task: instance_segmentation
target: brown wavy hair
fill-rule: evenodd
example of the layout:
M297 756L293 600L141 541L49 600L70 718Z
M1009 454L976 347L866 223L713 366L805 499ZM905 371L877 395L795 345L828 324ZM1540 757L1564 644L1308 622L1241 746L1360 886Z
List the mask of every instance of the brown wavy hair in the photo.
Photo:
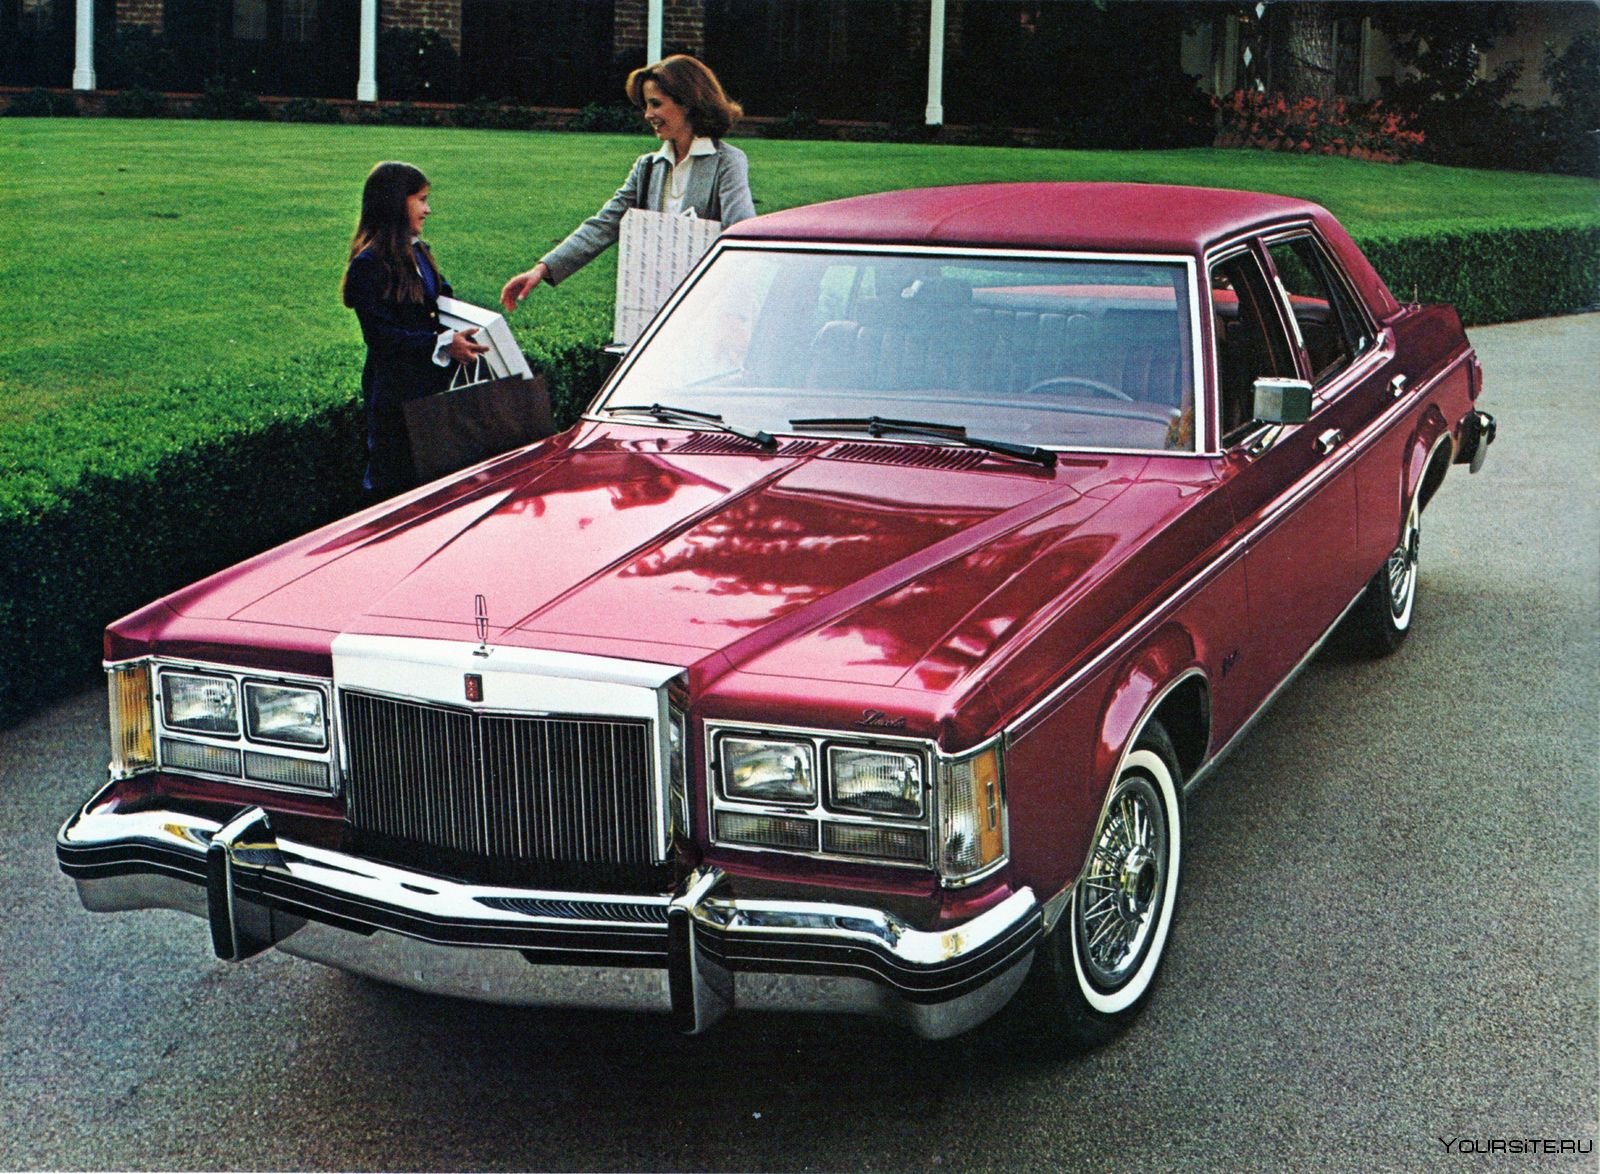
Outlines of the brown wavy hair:
M406 162L384 161L374 166L364 183L360 216L350 246L347 263L366 250L381 262L385 272L384 297L398 302L422 303L425 299L423 285L413 256L410 223L406 207L406 200L430 185L422 170ZM350 305L346 282L341 280L341 297L346 305ZM416 244L433 260L427 245L419 240Z
M627 77L625 89L628 98L637 107L644 107L643 84L653 80L663 92L687 112L691 128L696 136L719 139L726 135L733 125L743 114L742 106L729 98L712 70L693 56L677 54L635 70Z

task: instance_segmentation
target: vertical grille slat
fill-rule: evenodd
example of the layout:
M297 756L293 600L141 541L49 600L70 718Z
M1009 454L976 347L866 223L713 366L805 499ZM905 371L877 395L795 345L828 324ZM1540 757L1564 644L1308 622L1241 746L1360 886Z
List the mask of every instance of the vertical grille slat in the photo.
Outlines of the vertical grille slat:
M340 693L349 767L346 785L348 818L355 831L502 865L650 866L653 862L651 796L654 788L651 722L594 717L485 714L352 692Z

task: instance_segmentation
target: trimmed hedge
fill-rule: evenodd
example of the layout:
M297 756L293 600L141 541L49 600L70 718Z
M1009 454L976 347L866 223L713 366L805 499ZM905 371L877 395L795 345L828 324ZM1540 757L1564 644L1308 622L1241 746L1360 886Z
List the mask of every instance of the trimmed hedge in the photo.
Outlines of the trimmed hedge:
M1467 326L1568 313L1600 305L1600 224L1588 217L1535 226L1508 221L1467 227L1444 225L1392 234L1368 234L1358 239L1362 248L1398 298L1452 303Z
M0 455L0 682L0 726L12 724L47 702L81 688L98 670L104 624L169 591L353 510L364 457L358 387L361 355L355 347L285 359L254 372L248 380L220 375L155 391L68 406L27 435L25 451ZM1366 234L1360 242L1398 298L1454 302L1469 325L1574 312L1600 302L1600 220L1575 218L1537 227L1509 223L1467 228L1445 225L1393 234ZM593 320L568 326L548 321L527 350L549 380L557 421L564 425L574 420L599 383L598 347L609 334L609 318L598 312Z

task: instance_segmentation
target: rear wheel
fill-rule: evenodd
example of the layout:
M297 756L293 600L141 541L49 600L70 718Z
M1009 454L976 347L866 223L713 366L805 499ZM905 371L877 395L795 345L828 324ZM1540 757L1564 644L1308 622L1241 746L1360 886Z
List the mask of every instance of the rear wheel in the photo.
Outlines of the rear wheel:
M1170 739L1158 722L1149 723L1125 758L1096 830L1085 867L1066 911L1043 945L1036 969L1036 1007L1056 1036L1070 1043L1093 1046L1107 1041L1128 1024L1147 1000L1162 960L1177 901L1182 853L1182 777Z
M1373 575L1348 621L1351 635L1364 652L1380 656L1395 652L1404 641L1411 627L1417 593L1420 550L1420 507L1414 499L1409 507L1398 542L1381 568Z

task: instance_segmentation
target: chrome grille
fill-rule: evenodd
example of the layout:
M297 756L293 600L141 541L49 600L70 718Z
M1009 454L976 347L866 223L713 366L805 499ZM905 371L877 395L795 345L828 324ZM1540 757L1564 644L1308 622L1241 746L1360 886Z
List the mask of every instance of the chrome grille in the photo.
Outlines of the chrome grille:
M356 831L496 862L539 865L651 865L653 858L651 726L646 721L592 717L496 715L348 692L340 695L348 751L347 816Z

